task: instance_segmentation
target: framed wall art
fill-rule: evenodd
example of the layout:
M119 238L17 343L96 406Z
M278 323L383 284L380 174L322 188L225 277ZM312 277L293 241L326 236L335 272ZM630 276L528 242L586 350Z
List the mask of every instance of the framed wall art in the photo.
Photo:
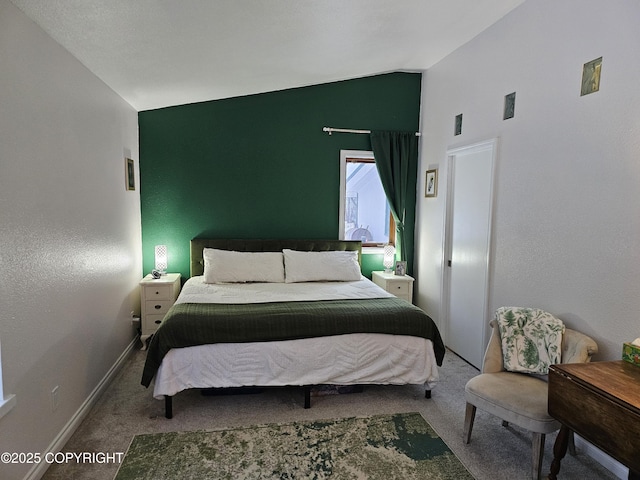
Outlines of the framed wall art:
M581 90L581 96L593 93L599 91L600 80L602 61L602 57L600 57L584 64L583 68Z
M454 132L454 136L460 135L462 132L462 125L463 113L459 114L455 117Z
M125 162L126 184L126 190L135 190L135 180L134 167L134 163L133 159L125 158Z
M514 92L505 96L504 103L503 120L512 119L515 115L515 101L516 93Z
M425 187L425 197L436 197L437 193L437 169L426 170Z

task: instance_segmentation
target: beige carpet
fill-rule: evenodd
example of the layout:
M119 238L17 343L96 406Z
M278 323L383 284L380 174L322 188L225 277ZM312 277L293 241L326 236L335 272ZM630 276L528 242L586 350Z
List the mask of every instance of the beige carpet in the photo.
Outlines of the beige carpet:
M462 441L464 410L464 384L478 372L453 354L447 351L444 364L440 370L441 380L430 399L424 399L424 388L417 386L367 386L362 393L313 397L311 409L303 410L303 392L297 388L266 389L263 393L247 395L204 396L197 391L182 392L174 398L174 419L164 419L164 402L152 399L152 392L139 385L145 352L135 351L114 382L63 449L69 452L126 452L135 435L159 432L229 429L269 423L281 423L412 412L419 412L469 470L477 480L530 478L531 445L529 433L515 428L503 428L499 420L479 410L476 417L471 443L466 446ZM52 465L44 476L46 480L76 479L113 480L118 464L68 464ZM581 479L615 479L613 475L587 456L580 454L576 457L566 456L559 476L564 480ZM547 473L552 457L555 434L547 436L543 471Z

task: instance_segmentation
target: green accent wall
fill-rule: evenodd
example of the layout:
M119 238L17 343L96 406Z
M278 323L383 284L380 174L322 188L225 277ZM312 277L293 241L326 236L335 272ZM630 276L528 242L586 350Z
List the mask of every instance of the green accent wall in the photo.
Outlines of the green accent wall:
M419 131L421 73L391 73L358 79L240 97L139 112L140 179L143 261L143 270L146 275L154 266L154 245L167 244L169 257L169 270L189 277L189 240L196 237L247 238L337 238L339 206L339 153L341 149L371 150L369 135L335 133L331 136L321 131L323 127L409 131ZM367 256L363 262L363 274L381 268L381 255Z

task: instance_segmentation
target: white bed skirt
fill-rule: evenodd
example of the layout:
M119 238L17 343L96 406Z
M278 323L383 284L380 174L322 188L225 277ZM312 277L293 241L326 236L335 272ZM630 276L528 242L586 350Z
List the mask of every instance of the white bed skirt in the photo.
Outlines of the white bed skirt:
M425 384L430 390L438 380L438 370L431 340L411 336L357 333L344 335L274 342L228 343L188 347L170 350L164 358L155 378L154 397L160 399L165 395L172 396L185 389L198 388L219 388L249 386L272 386L333 384L338 385L363 384L385 384L390 385Z

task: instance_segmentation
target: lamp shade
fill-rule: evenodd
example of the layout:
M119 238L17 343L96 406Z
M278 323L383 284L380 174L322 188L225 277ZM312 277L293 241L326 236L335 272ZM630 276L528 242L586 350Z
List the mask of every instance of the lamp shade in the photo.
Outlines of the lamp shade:
M168 263L167 246L165 245L155 245L155 269L162 273L164 273L168 267Z
M386 244L384 247L383 265L386 272L391 272L393 266L395 262L395 247L390 244Z

